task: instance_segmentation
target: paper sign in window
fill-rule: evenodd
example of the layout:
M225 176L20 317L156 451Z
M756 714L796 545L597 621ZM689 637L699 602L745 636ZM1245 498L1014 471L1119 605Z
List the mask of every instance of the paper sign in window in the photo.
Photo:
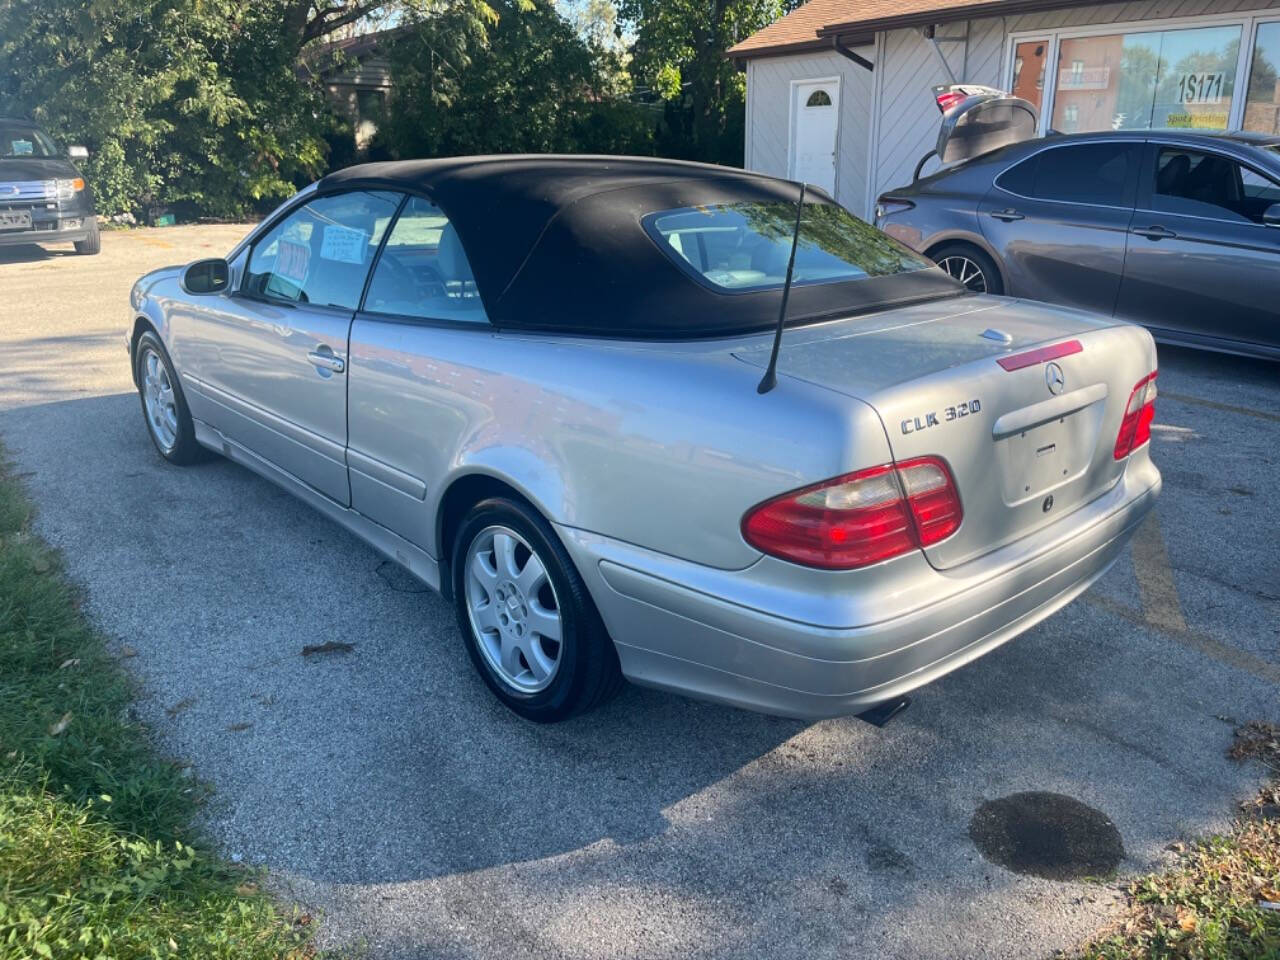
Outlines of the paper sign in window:
M300 288L305 284L308 275L310 252L308 245L281 239L275 263L271 271L274 277L284 280Z
M369 235L361 230L335 225L325 225L323 229L322 244L320 254L322 259L338 262L358 264L362 264L368 244Z

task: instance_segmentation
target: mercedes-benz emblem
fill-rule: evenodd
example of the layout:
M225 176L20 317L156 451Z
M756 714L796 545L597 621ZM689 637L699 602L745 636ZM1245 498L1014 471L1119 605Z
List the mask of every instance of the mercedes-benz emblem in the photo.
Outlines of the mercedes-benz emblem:
M1065 378L1061 367L1056 363L1051 362L1046 366L1045 375L1046 384L1050 393L1056 395L1061 394L1065 386Z

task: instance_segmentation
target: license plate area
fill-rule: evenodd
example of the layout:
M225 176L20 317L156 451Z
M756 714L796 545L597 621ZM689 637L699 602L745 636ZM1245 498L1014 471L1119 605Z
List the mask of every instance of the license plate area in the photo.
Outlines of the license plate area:
M1087 471L1096 453L1098 432L1104 407L1103 403L1096 403L1077 411L1019 431L996 442L997 456L1001 469L1003 499L1008 506L1015 506L1036 498L1080 476Z
M0 210L0 230L29 230L32 226L32 218L30 210Z

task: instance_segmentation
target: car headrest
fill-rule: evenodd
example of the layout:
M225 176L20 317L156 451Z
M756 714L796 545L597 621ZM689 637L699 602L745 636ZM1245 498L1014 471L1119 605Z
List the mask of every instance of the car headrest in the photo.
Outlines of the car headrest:
M1178 154L1170 159L1159 172L1157 178L1157 192L1168 195L1177 195L1181 194L1184 182L1190 170L1190 158L1184 154Z
M453 224L448 222L442 231L437 252L439 269L446 281L473 281L474 277Z
M1232 163L1224 158L1206 155L1186 179L1185 190L1187 195L1201 201L1228 205L1234 198L1232 188L1234 183Z

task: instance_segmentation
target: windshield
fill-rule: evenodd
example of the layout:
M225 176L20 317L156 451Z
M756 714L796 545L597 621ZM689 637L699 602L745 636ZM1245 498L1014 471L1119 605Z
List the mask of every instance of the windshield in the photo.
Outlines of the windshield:
M662 250L682 267L716 289L727 292L775 289L784 285L796 219L796 205L782 202L749 201L686 207L654 213L644 218L645 228ZM794 286L855 281L927 270L934 265L833 203L806 200L797 242L793 278Z
M47 158L59 156L56 146L49 137L33 125L8 121L0 121L0 159L8 159L32 157L39 158Z

